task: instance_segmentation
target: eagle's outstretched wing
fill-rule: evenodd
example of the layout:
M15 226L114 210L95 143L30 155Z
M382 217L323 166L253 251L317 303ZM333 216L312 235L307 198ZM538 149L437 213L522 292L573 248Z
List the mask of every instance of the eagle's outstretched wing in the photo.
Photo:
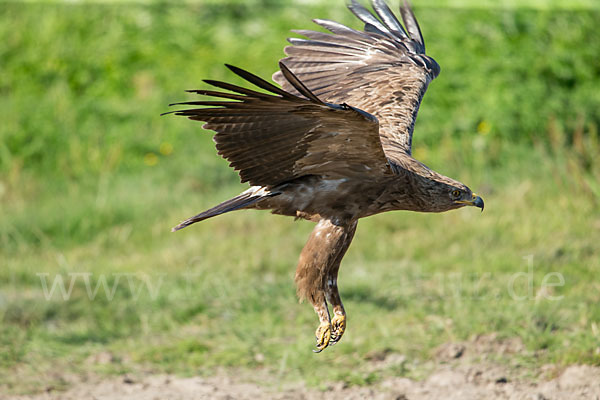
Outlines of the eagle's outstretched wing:
M440 72L439 64L425 54L425 47L418 23L406 0L400 10L404 28L383 0L373 0L372 4L378 18L354 0L348 8L365 24L364 31L358 31L329 20L313 20L332 33L327 33L304 30L293 31L309 39L289 38L292 45L284 48L288 57L282 60L314 94L323 100L335 103L344 102L374 115L379 121L382 146L387 157L393 165L399 153L411 154L411 147L414 124L421 100L429 84ZM286 90L293 91L293 86L288 83L280 72L276 72L272 78Z
M208 84L234 93L206 90L191 90L199 94L220 98L219 102L213 100L178 103L174 105L191 105L204 107L176 111L172 113L207 123L203 127L217 132L214 139L219 154L230 162L230 166L239 172L242 182L260 186L272 186L307 175L319 175L332 178L359 177L370 179L391 173L380 142L377 121L372 115L350 106L324 103L307 89L284 65L280 64L286 84L303 97L289 93L248 72L232 66L227 66L236 74L270 93L258 92L223 82L206 80Z

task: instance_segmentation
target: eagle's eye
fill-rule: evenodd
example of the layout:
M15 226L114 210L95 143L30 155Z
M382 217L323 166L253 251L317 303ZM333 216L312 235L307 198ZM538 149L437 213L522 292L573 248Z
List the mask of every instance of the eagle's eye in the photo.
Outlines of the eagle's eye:
M453 190L451 193L453 198L459 198L461 194L460 190Z

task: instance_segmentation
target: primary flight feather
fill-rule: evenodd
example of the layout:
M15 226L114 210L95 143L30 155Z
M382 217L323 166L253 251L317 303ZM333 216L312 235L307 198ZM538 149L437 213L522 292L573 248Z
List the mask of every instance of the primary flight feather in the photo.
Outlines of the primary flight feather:
M295 278L299 297L310 301L319 317L320 323L316 331L316 352L339 342L346 328L346 314L337 288L337 276L341 261L353 238L358 219L383 212L397 210L428 212L442 212L470 205L483 209L483 200L462 183L435 172L411 156L411 147L414 124L421 101L429 84L440 72L439 65L425 53L424 41L414 14L406 2L400 7L401 23L382 0L372 0L373 13L353 0L348 7L365 25L361 32L332 21L313 20L330 33L302 30L294 31L307 39L292 38L273 78L281 88L239 68L227 65L230 70L262 90L258 91L218 81L204 81L220 90L195 90L191 92L219 99L176 103L195 107L172 112L204 123L203 128L217 132L214 139L218 151L251 187L239 195L184 221L172 230L177 230L211 217L239 209L267 209L275 213L318 222L300 255Z

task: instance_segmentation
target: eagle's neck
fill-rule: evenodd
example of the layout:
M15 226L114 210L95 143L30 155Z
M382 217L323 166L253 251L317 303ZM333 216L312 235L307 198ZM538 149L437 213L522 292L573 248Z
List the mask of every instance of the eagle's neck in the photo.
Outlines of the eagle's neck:
M424 212L441 212L446 211L449 209L435 200L440 194L440 186L447 180L452 180L434 171L414 158L408 156L391 165L394 173L387 185L386 190L382 193L374 207L379 209L374 213L397 210L404 210Z

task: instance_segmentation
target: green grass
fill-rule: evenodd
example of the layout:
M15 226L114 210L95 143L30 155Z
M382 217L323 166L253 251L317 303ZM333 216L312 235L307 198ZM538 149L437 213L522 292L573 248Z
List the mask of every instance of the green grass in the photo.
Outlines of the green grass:
M533 370L542 364L600 363L599 303L600 175L598 133L600 101L598 11L416 8L430 53L442 64L442 75L430 86L416 127L415 156L440 172L464 181L487 200L483 215L472 209L437 215L397 212L362 220L353 244L345 258L340 278L341 293L349 314L349 328L341 344L316 356L310 351L317 320L309 304L297 304L293 282L295 262L313 224L258 212L242 212L221 216L172 235L168 230L179 221L243 190L236 176L216 155L209 135L201 133L200 124L172 117L159 117L168 103L189 98L182 90L202 86L201 78L237 80L221 65L226 62L249 68L267 78L274 69L289 28L310 26L311 17L326 17L357 25L342 6L265 4L256 6L142 5L3 4L0 8L0 111L0 386L11 392L36 391L65 384L54 372L111 374L145 370L195 374L212 374L217 367L265 370L281 382L304 380L316 386L335 379L365 385L388 375L421 376L436 345L494 331L505 337L520 337L527 346L519 361ZM383 350L406 354L407 364L374 372L365 359ZM41 282L46 278L49 290L57 277L74 282L68 301L57 291L47 299ZM542 289L544 278L554 272L564 277L564 285ZM90 362L94 355L107 351L115 356L108 365ZM529 271L526 257L532 257L532 293L528 288ZM558 282L554 274L546 282Z

